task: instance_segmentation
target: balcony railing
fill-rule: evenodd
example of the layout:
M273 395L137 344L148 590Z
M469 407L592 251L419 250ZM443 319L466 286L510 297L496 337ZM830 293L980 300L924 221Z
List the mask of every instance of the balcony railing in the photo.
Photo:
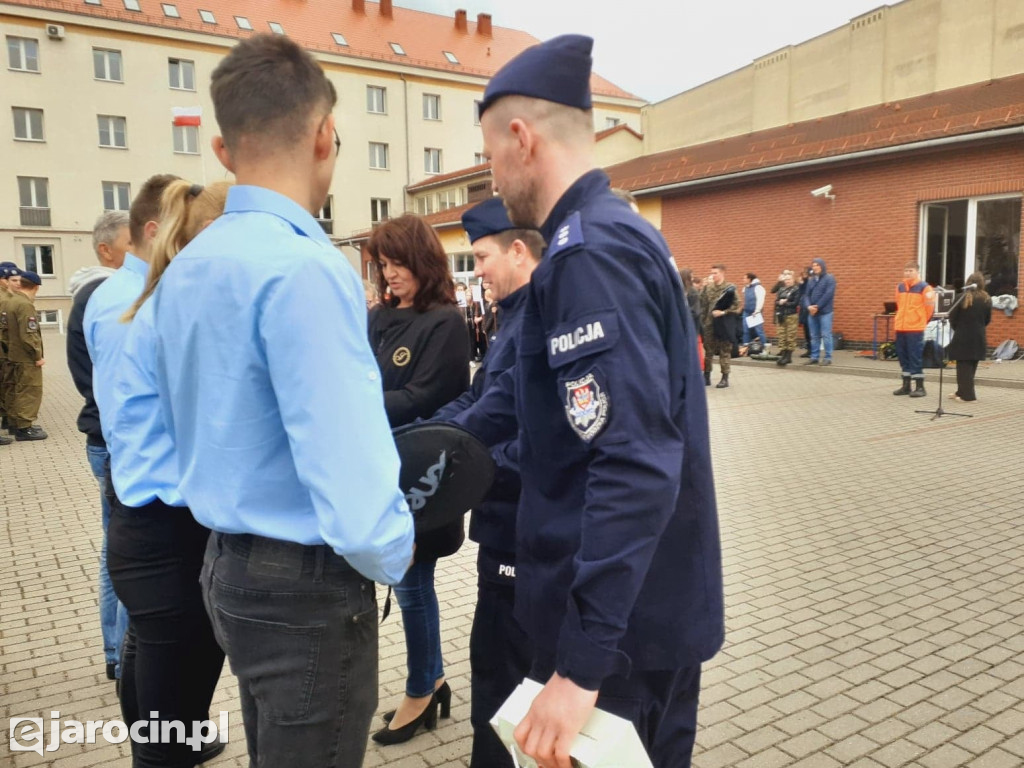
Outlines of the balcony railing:
M45 227L51 226L51 212L49 208L27 207L20 207L20 223L22 226Z

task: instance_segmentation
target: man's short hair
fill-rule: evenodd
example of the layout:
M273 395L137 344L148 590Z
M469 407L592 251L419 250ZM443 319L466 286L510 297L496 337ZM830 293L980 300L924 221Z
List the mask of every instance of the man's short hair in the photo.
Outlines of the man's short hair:
M710 269L716 269L722 272L726 272L726 266L722 264L713 264Z
M747 279L752 280L757 279L757 275L755 273L751 272L747 272L746 275Z
M546 244L542 236L537 230L521 228L506 230L498 233L494 236L497 243L503 251L507 251L515 240L521 240L535 262L541 259Z
M919 262L915 260L909 260L904 265L904 269L909 269L920 270Z
M123 211L108 211L101 215L96 221L94 225L92 237L93 250L97 253L100 244L111 245L117 237L121 229L129 226L129 214Z
M146 223L150 221L159 221L162 194L168 185L180 177L170 174L159 174L151 177L144 183L141 189L132 202L129 214L129 228L132 245L137 248L144 243Z
M305 50L286 36L271 34L258 34L241 42L216 66L211 79L211 93L216 117L225 145L231 149L237 150L239 140L245 136L270 138L282 144L298 140L306 134L311 116L319 109L328 114L338 101L335 88L315 59Z

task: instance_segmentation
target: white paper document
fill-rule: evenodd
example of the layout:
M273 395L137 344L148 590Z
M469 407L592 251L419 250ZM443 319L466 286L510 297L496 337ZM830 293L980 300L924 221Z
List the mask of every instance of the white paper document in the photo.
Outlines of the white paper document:
M595 709L574 742L570 753L577 768L654 768L632 723L625 719L599 709ZM544 686L535 681L526 678L516 689L489 722L512 755L514 761L519 768L537 768L536 762L520 752L513 738L514 730L526 715L534 699Z
M751 315L750 315L745 318L745 323L748 328L752 328L764 323L763 315L760 313L756 313Z

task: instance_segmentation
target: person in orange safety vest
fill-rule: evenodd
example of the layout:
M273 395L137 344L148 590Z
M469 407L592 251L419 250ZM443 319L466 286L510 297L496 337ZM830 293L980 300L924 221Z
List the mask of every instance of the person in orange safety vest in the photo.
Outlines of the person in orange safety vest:
M902 385L892 393L898 396L924 397L925 393L922 360L924 341L924 331L934 312L935 306L935 290L920 277L919 265L916 261L906 262L903 270L904 278L896 287L897 308L895 320L896 350L901 369ZM910 387L912 380L915 386L912 392Z

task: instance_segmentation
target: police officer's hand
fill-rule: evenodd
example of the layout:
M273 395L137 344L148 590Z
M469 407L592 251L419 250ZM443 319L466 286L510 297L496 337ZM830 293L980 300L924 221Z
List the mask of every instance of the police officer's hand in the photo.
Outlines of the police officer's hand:
M41 367L45 365L45 359L41 359L37 361L36 360L35 364L37 367Z
M573 742L595 707L598 693L581 688L570 680L555 673L534 700L526 716L514 731L514 737L521 750L543 768L572 768L570 752Z

